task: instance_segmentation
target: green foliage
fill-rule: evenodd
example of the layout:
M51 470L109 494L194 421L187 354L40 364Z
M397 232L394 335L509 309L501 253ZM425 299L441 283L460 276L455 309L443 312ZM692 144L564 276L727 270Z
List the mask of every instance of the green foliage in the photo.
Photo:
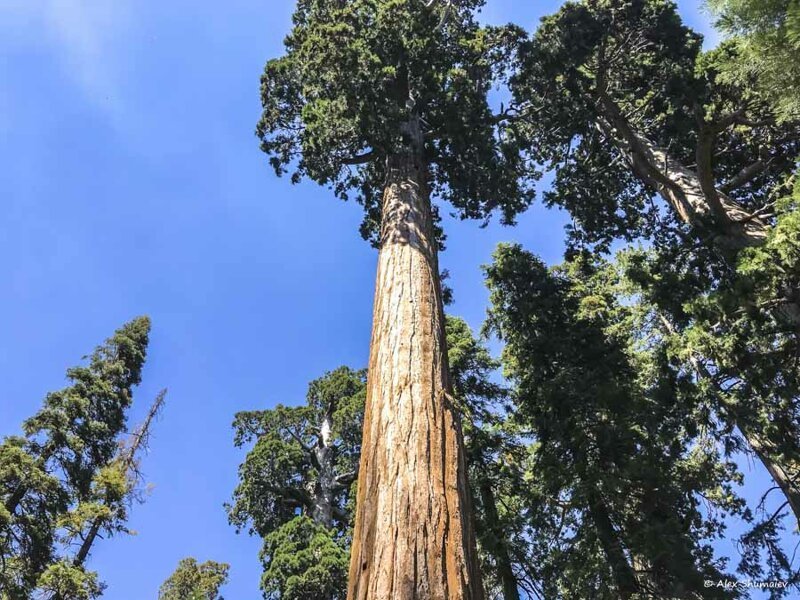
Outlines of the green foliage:
M71 385L59 391L48 394L41 410L24 424L24 437L7 437L0 446L0 576L0 587L8 599L28 598L42 576L41 585L54 587L59 573L67 573L67 561L59 560L57 541L69 540L78 519L83 519L86 512L103 509L89 504L97 491L97 485L108 487L112 482L109 471L120 436L126 425L125 415L132 399L132 389L139 383L148 340L150 321L144 316L126 324L91 354L87 365L68 369L67 375ZM71 570L63 593L90 594L97 588L95 576L78 569Z
M66 374L72 385L59 391L48 394L42 409L24 424L26 436L42 456L59 464L78 496L88 494L94 475L98 468L109 463L117 451L117 435L125 430L126 412L132 401L131 389L140 383L151 322L147 317L140 317L126 324L91 354L89 365L69 369Z
M565 207L574 218L569 230L573 246L607 250L612 240L646 237L658 244L689 233L685 227L653 197L666 183L657 176L645 177L632 166L629 150L607 132L618 124L609 122L608 105L615 106L620 118L633 130L668 153L671 160L698 170L698 158L709 156L712 182L724 187L729 197L749 212L762 209L771 202L770 193L795 167L795 158L800 154L798 120L776 123L770 98L743 82L731 82L723 76L725 65L736 49L729 45L703 55L700 37L682 23L673 3L667 0L588 0L566 3L557 13L544 19L532 38L521 46L519 68L510 81L515 101L521 108L520 128L524 131L536 160L554 171L553 186L544 195L547 204ZM709 247L709 233L696 226L692 238L681 238L681 242ZM713 157L702 144L710 140Z
M195 558L186 558L181 560L175 571L162 585L159 591L159 600L224 600L219 593L220 588L224 586L228 579L229 565L212 561L207 561L199 564Z
M262 578L261 586L266 600L304 600L311 598L322 600L344 600L346 596L347 577L349 566L349 540L317 523L307 516L301 515L292 519L265 536L262 557L266 566Z
M785 120L797 119L800 114L800 43L800 2L793 0L709 0L707 3L716 18L716 26L729 36L737 51L725 64L724 79L734 84L757 85L765 96L775 103L778 115Z
M713 51L702 53L699 37L682 24L672 3L661 0L590 0L567 4L546 20L520 52L520 69L512 80L514 97L532 117L524 125L538 160L555 170L555 181L545 201L567 208L573 217L570 254L579 258L585 250L607 251L614 240L647 239L648 252L631 251L622 259L627 278L635 283L636 302L662 326L658 335L662 360L683 382L686 392L684 440L693 440L701 431L711 439L702 443L727 457L754 450L795 479L800 470L800 436L797 428L798 408L797 333L798 299L796 207L788 181L796 168L800 136L799 115L789 117L764 78L737 76L732 65L742 60L758 68L742 40L729 40ZM690 218L688 225L654 196L676 185L666 163L682 166L682 177L695 177L705 203L722 197L741 208L739 219L760 219L767 236L753 247L731 252L716 243L725 219ZM774 544L777 518L740 507L741 517L754 523L752 532L741 539L743 573L763 573L759 555L767 557L769 576L787 579L785 564ZM719 3L735 11L773 12L786 3L735 1ZM663 149L659 164L652 164L651 147ZM635 136L616 135L627 126ZM728 492L713 495L727 502Z
M703 258L688 248L676 247L666 252L628 250L622 257L622 266L644 303L654 307L669 324L664 347L670 361L696 381L699 392L692 420L713 435L726 454L753 452L749 438L754 432L759 438L759 453L794 476L800 464L800 431L797 424L800 417L800 372L796 358L800 352L797 330L780 313L792 310L792 305L775 299L795 297L800 284L800 223L797 209L798 193L796 189L793 196L778 203L776 223L762 246L745 250L740 255L735 268L721 284L697 267ZM783 526L781 517L759 505L742 516L752 525L739 541L743 557L738 569L748 577L794 581L796 577L779 539Z
M519 599L518 587L525 585L522 566L528 545L525 539L525 525L528 514L520 499L520 490L525 489L524 472L527 450L512 422L507 417L506 412L511 410L511 392L497 379L500 363L492 357L483 342L476 338L466 322L460 318L448 315L445 319L449 365L454 394L462 409L462 420L472 496L472 502L484 584L488 598Z
M507 376L515 385L516 421L534 440L529 463L524 470L528 491L521 499L529 512L529 566L545 597L590 597L613 598L634 591L645 597L709 597L716 592L703 589L703 579L720 579L723 562L715 558L709 542L723 533L722 514L739 514L743 506L733 491L738 479L732 464L724 461L691 424L695 390L693 383L671 367L656 336L642 325L637 305L621 301L623 288L612 266L583 255L553 270L518 246L500 246L487 273L492 305L486 326L504 340L503 362ZM719 515L703 515L698 501L701 496L716 507Z
M75 566L68 561L63 560L49 565L38 581L38 587L43 597L50 598L54 600L91 600L102 595L104 587L98 580L97 573L88 572L82 567Z
M25 438L9 436L0 446L0 482L3 502L0 506L0 587L10 600L23 599L35 583L38 575L52 560L57 515L68 509L68 494L58 478L49 473L29 450ZM10 506L13 495L20 496L18 506ZM24 495L17 491L21 486L25 491Z
M350 500L357 475L366 388L364 372L341 367L309 383L306 405L291 407L280 405L270 410L238 413L234 422L235 442L238 447L254 442L239 472L240 482L234 493L234 503L228 507L230 520L240 531L246 528L264 540L261 556L265 569L261 584L265 598L343 598L345 593L348 553L347 535L351 525Z
M480 0L453 2L410 0L304 0L297 3L293 29L285 41L286 55L267 63L260 87L264 112L256 130L263 148L278 175L291 169L293 182L305 177L332 188L338 197L347 198L354 194L367 211L361 234L374 240L380 218L380 196L386 176L386 158L404 152L409 144L408 123L419 123L425 131L423 154L429 166L429 183L433 193L455 206L462 217L483 218L498 206L508 222L532 200L525 163L514 130L493 114L486 99L494 80L502 75L509 58L509 49L520 34L516 28L480 28L472 13L484 3Z

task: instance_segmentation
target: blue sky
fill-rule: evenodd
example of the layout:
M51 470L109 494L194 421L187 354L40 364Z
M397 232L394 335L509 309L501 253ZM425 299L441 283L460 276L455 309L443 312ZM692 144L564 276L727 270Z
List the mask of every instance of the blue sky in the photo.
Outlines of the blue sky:
M226 599L259 598L259 541L234 534L221 505L230 498L242 454L233 448L230 424L236 411L303 401L306 382L341 364L363 366L367 358L376 254L358 235L359 207L332 199L328 191L309 184L294 186L273 176L252 132L259 114L258 81L265 59L279 55L293 4L290 0L169 1L141 0L0 0L0 194L4 205L0 233L0 435L16 433L22 420L37 410L46 392L64 386L64 371L130 317L148 313L154 324L149 359L131 418L136 423L160 387L170 388L165 408L143 468L154 489L146 503L133 509L130 525L139 534L99 542L89 563L107 583L106 600L155 599L159 585L186 555L232 563ZM440 261L451 273L456 302L451 310L479 328L487 301L480 270L498 241L517 240L552 263L561 260L564 217L536 206L515 227L479 229L475 223L447 222L448 249ZM515 21L529 27L559 3L490 0L483 16L489 22ZM682 14L691 25L708 30L696 0L684 0Z

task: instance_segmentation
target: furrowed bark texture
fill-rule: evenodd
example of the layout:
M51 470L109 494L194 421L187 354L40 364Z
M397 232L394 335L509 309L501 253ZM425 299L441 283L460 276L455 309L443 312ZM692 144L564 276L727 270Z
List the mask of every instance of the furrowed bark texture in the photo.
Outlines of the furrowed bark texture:
M388 178L383 200L383 219L376 285L366 407L348 595L348 600L482 600L483 595L469 503L466 464L459 419L451 401L437 256L424 166L417 152L388 158Z

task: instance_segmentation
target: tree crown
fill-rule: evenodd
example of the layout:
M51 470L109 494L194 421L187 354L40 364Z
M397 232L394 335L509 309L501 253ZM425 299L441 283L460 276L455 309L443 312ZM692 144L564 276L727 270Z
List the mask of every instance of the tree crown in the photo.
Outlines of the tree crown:
M411 121L418 122L425 134L421 151L428 166L431 191L456 207L462 217L483 218L498 206L508 222L530 202L532 192L526 183L525 165L516 136L491 110L488 99L490 88L508 60L510 43L520 35L516 28L480 28L472 13L483 4L482 0L434 1L410 0L308 0L299 2L294 15L294 27L285 42L286 55L268 62L262 79L261 93L264 110L256 132L278 175L292 169L294 182L306 177L333 188L339 197L349 198L353 191L368 213L361 233L372 237L380 220L380 196L386 176L386 157L407 152L411 143L407 128Z

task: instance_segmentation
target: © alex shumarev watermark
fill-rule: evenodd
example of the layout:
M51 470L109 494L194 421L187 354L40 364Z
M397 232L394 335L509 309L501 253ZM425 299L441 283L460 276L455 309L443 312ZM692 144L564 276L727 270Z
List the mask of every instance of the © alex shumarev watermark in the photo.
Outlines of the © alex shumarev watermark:
M785 589L788 585L788 581L772 580L763 581L745 580L723 579L717 580L704 580L704 588L740 589Z

